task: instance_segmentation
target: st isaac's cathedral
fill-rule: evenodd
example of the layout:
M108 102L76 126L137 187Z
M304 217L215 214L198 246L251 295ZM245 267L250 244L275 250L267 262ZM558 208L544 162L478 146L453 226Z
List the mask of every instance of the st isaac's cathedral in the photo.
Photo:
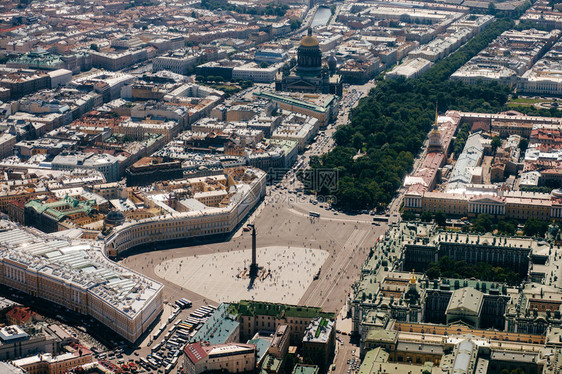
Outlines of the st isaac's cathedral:
M312 35L312 31L309 27L308 34L301 41L297 53L297 64L292 70L288 71L285 69L279 71L276 77L275 87L277 91L332 94L342 96L342 80L340 75L335 74L336 64L335 58L331 55L328 59L328 66L322 66L322 53L319 47L319 42L317 38Z

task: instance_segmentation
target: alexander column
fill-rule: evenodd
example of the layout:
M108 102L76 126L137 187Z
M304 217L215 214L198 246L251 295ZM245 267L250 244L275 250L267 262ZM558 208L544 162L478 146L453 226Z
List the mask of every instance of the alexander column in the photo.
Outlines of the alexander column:
M259 268L257 262L257 257L256 238L256 234L255 225L253 224L248 224L247 226L252 228L252 262L250 266L250 278L254 278L257 277Z

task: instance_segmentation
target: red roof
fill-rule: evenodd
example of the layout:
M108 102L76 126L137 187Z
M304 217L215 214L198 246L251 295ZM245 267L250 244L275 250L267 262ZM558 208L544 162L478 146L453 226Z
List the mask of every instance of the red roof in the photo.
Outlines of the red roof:
M16 26L4 29L0 28L0 33L4 33L13 31L24 26L25 25L19 25L17 26Z
M6 317L10 320L14 321L18 324L24 323L30 320L32 317L34 313L29 307L16 306L6 313Z
M201 342L197 342L192 344L187 345L184 349L184 352L193 363L196 363L207 356L207 354L206 350L202 347Z

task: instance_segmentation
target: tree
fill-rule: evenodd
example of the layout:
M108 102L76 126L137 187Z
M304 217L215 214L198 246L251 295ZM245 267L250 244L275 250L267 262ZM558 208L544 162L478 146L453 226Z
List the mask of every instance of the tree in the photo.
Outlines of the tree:
M523 229L524 235L529 236L533 236L544 237L549 226L548 222L537 219L531 218L526 221Z
M365 137L359 132L357 132L353 135L352 140L353 147L359 150L361 150L365 141Z
M517 225L516 223L510 221L504 220L500 220L497 225L498 233L501 234L509 235L513 235L516 233Z
M446 224L446 216L443 212L439 211L435 213L434 218L436 224L440 226L445 226Z
M412 170L414 155L418 153L434 121L434 102L439 100L441 110L481 111L502 111L510 91L508 86L497 83L481 83L470 85L449 79L450 75L465 63L500 34L513 26L513 21L506 19L499 19L449 56L439 61L420 77L411 79L380 80L375 88L351 111L349 124L339 127L334 136L336 144L332 151L321 156L313 169L332 168L339 170L340 187L334 193L338 207L346 209L359 205L357 200L361 200L367 204L359 209L372 208L391 201L405 176ZM459 132L466 139L470 131L470 124L463 125ZM455 150L460 152L464 146L464 142L455 141ZM354 159L360 146L363 156ZM357 190L365 193L357 196Z
M473 222L471 230L475 232L485 233L493 231L493 223L490 216L488 214L482 213L484 214L479 214L478 216Z
M246 80L239 83L239 84L242 89L246 89L252 86L253 86L253 82L251 81Z
M525 138L521 138L519 143L518 146L521 152L521 154L525 153L526 149L527 150L529 142L528 139Z
M488 14L491 15L495 15L497 12L495 4L491 1L488 5Z
M431 279L438 279L440 276L440 272L439 268L437 264L433 263L434 264L430 264L429 268L427 269L425 273L428 278Z
M93 43L90 45L90 49L95 51L99 51L99 47L96 43Z
M431 213L427 211L425 211L421 213L420 218L423 222L430 222L432 219L433 218Z
M498 147L501 147L502 143L502 141L500 137L498 136L494 136L492 139L491 143L492 151L495 154Z
M402 220L407 221L412 221L416 219L415 213L414 213L410 211L406 211L401 214L401 216Z
M297 19L295 19L290 21L290 26L292 31L299 29L301 26L301 21Z

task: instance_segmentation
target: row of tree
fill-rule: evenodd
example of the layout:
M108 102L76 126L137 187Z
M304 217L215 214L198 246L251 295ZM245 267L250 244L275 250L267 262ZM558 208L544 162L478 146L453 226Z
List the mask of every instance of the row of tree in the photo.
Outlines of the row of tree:
M267 3L265 7L251 7L241 6L230 2L226 0L201 0L201 7L205 9L211 10L215 10L220 9L226 11L232 11L245 14L258 15L267 15L272 16L283 17L289 8L289 6L285 4L277 4L273 2Z
M453 151L456 157L461 153L464 148L472 127L470 123L465 123L460 126L460 127L457 133L457 135L454 141L453 147Z

